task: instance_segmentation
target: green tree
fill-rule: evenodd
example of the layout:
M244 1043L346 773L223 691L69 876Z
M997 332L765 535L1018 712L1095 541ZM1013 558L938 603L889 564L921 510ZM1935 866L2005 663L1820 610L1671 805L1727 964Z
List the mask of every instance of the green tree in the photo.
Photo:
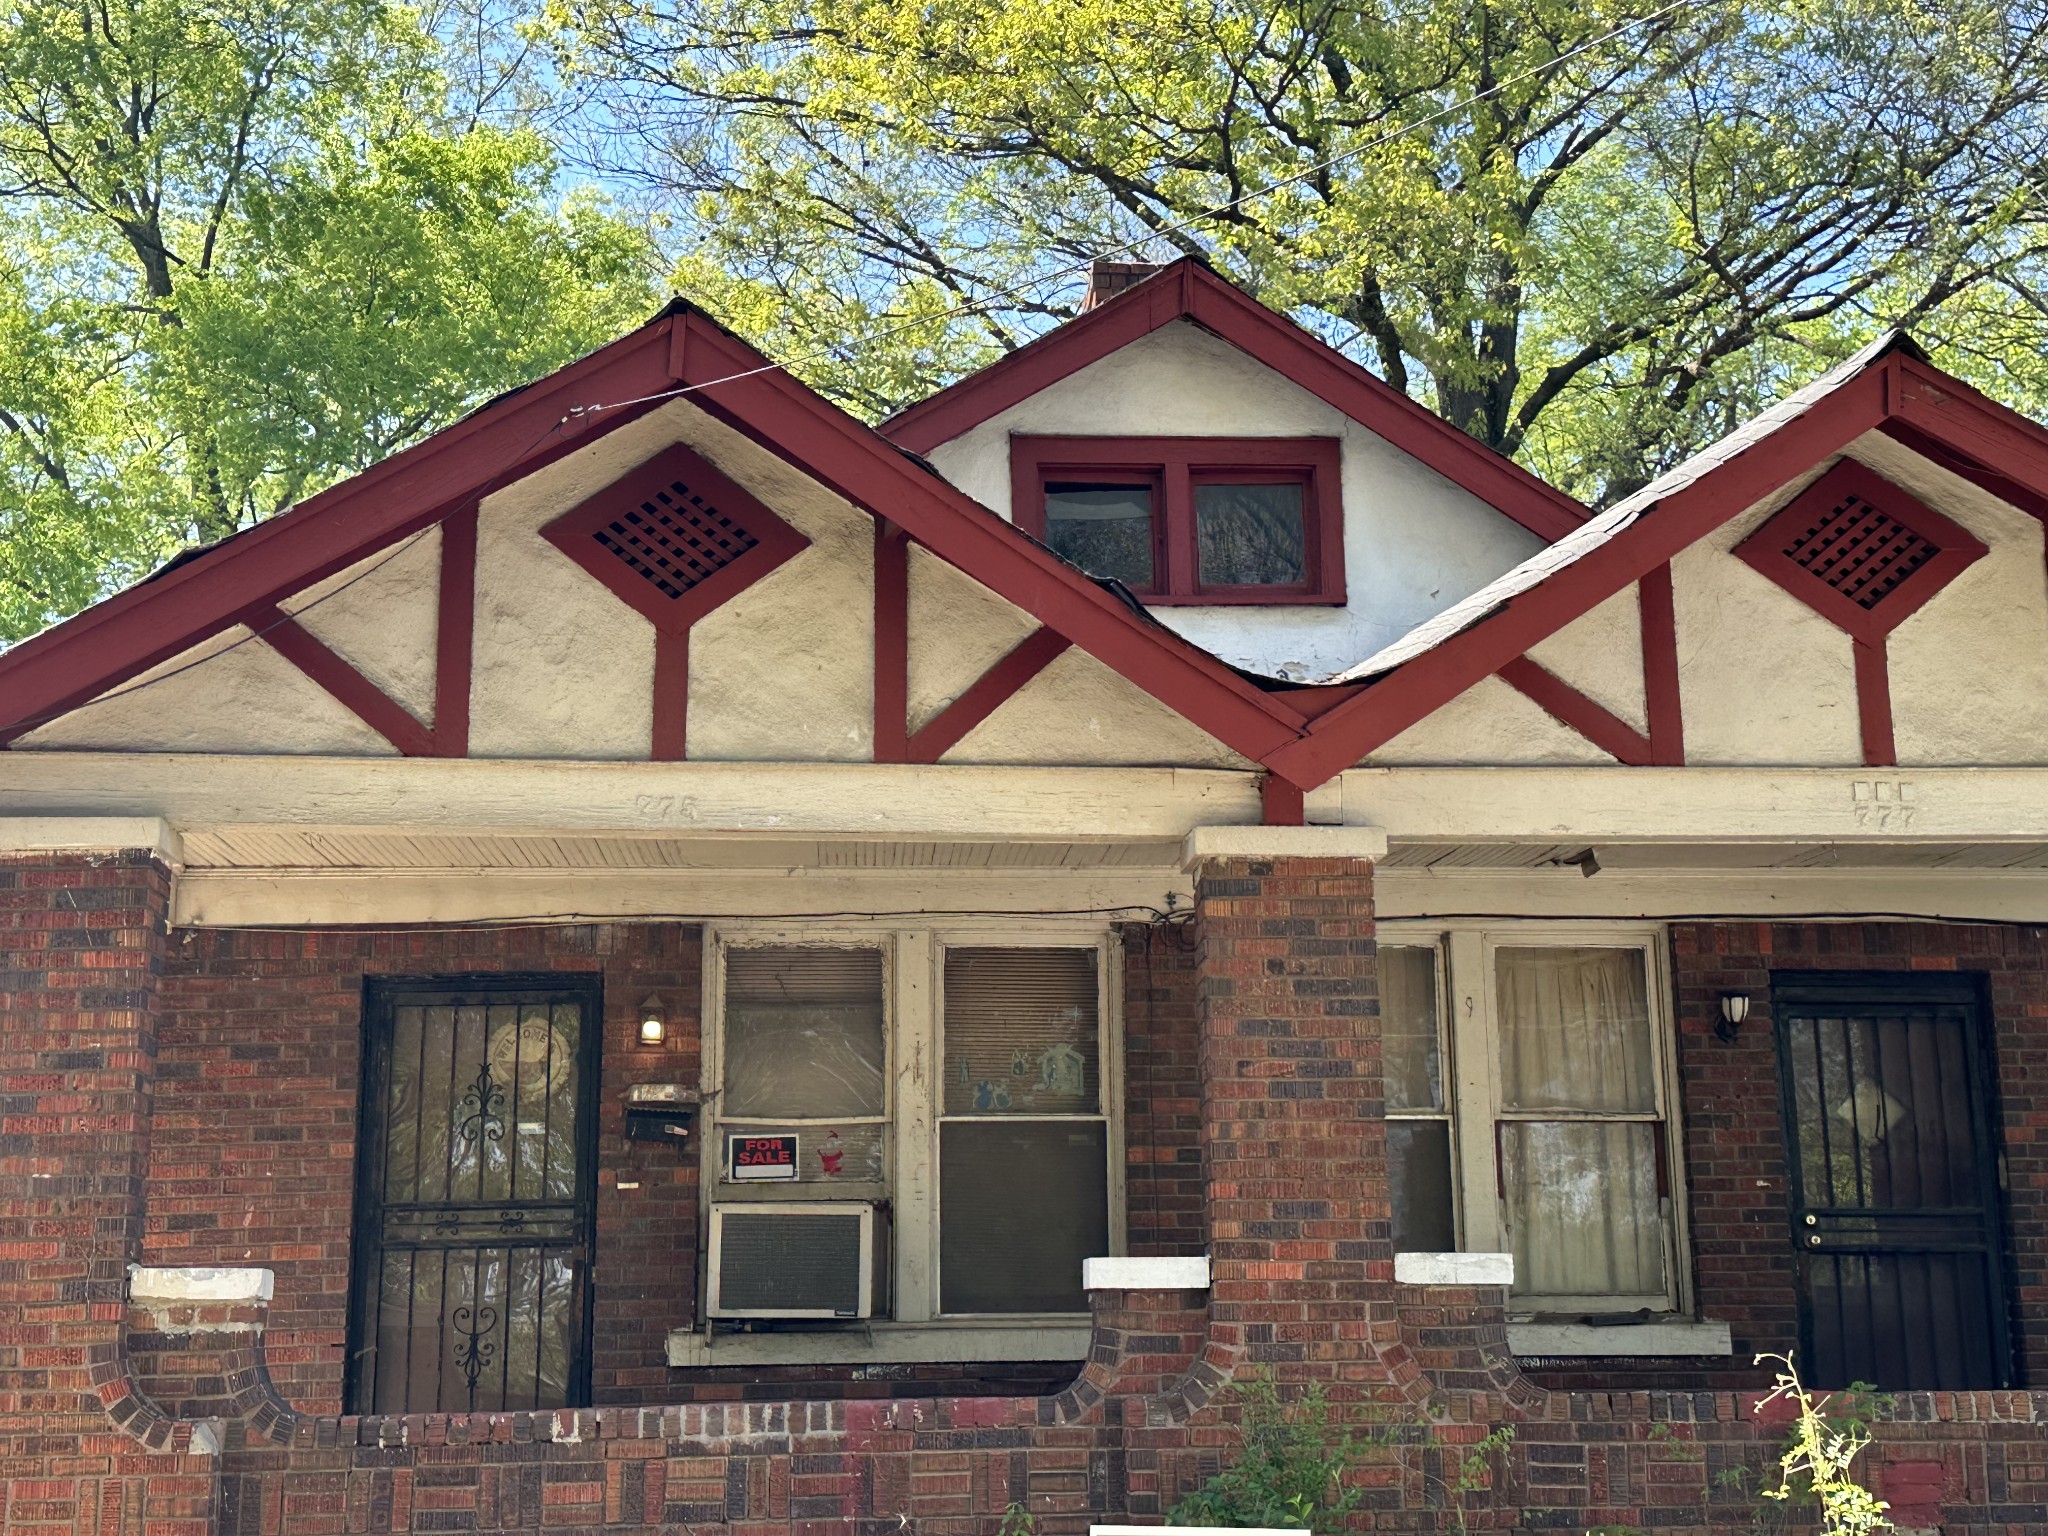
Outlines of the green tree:
M599 113L586 149L680 201L678 271L743 327L855 407L879 414L1071 314L1080 284L1033 281L1137 238L1153 258L1195 251L1475 435L1592 499L1624 492L1887 322L1965 333L1964 309L1989 307L2023 347L2048 334L2041 301L2048 214L2038 193L2048 152L2048 4L2022 0L1041 0L547 0L561 66ZM845 342L1022 285L1022 293L858 348Z
M523 121L503 54L477 47L451 80L440 44L414 13L371 0L309 6L254 0L0 0L0 638L16 638L132 579L184 544L221 538L378 459L493 393L547 371L644 317L652 302L645 237L587 195L560 196L551 146Z

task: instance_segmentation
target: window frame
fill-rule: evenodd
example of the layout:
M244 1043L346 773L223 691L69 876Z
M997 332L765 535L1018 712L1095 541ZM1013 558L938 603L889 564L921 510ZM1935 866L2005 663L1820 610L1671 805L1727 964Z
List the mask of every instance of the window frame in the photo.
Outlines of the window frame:
M1511 1317L1648 1310L1680 1318L1696 1316L1689 1228L1689 1204L1678 1072L1678 1042L1666 929L1660 924L1487 919L1483 920L1390 920L1377 925L1381 947L1433 947L1438 962L1438 1041L1451 1125L1453 1224L1462 1251L1511 1252L1498 1128L1507 1121L1653 1121L1659 1126L1666 1283L1664 1295L1510 1296ZM1635 949L1644 957L1656 1097L1655 1114L1507 1110L1498 1069L1501 1032L1495 974L1498 949L1543 947ZM1387 1119L1414 1117L1394 1110Z
M1047 537L1045 486L1059 480L1153 483L1159 488L1153 516L1154 585L1133 595L1153 606L1308 605L1341 606L1346 602L1343 535L1340 440L1333 437L1266 438L1046 436L1013 434L1010 439L1013 523L1044 543ZM1290 585L1206 585L1201 581L1194 488L1201 484L1301 483L1303 496L1304 582Z
M857 1327L904 1331L950 1326L976 1330L1037 1329L1082 1323L1088 1313L947 1313L940 1310L939 1139L945 1116L943 1074L930 1066L943 1061L945 954L949 947L1091 949L1097 958L1100 1119L1105 1124L1107 1222L1111 1255L1126 1253L1122 947L1113 927L1083 920L1019 918L996 924L957 923L848 925L781 921L705 923L703 940L701 1080L706 1105L700 1157L699 1294L704 1294L711 1206L749 1197L745 1185L726 1186L721 1179L726 1119L718 1110L725 1052L724 974L726 953L733 947L815 946L880 949L883 969L886 1141L882 1198L888 1201L886 1282L873 1319ZM734 1116L735 1123L763 1123L764 1116ZM818 1185L794 1185L816 1201Z

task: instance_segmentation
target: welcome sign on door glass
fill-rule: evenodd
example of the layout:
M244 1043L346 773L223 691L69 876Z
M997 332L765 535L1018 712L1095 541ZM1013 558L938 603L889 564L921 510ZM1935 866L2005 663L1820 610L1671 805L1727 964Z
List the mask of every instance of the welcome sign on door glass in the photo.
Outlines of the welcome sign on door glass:
M767 1135L737 1133L728 1135L728 1164L733 1181L794 1181L798 1175L799 1137L795 1134Z

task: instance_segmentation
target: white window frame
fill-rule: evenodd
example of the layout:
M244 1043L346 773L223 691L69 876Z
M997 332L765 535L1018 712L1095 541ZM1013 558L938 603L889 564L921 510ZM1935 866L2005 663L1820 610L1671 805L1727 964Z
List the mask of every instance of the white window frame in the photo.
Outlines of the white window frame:
M994 922L840 924L780 921L708 923L704 926L701 1069L706 1108L700 1144L700 1255L707 1252L711 1205L747 1198L761 1187L721 1182L726 1118L718 1112L724 1053L725 956L734 947L826 946L879 949L882 955L888 1121L884 1182L891 1203L889 1315L865 1326L879 1342L850 1356L844 1346L820 1348L820 1333L745 1335L750 1343L735 1350L725 1337L701 1345L671 1337L671 1364L709 1364L822 1358L953 1359L1047 1358L1046 1354L1015 1353L1026 1335L1058 1336L1062 1350L1086 1339L1086 1312L949 1314L939 1311L939 1140L944 1101L943 1042L945 952L952 947L1081 948L1097 953L1099 1080L1107 1159L1106 1184L1111 1255L1126 1253L1122 947L1116 931L1101 921L1021 917ZM734 1124L762 1123L761 1116L743 1116ZM818 1185L801 1186L818 1199Z
M1657 1115L1661 1124L1668 1192L1662 1204L1666 1284L1663 1296L1510 1296L1511 1319L1544 1314L1596 1314L1639 1310L1690 1318L1694 1309L1689 1239L1687 1186L1677 1072L1677 1042L1666 928L1659 924L1489 919L1485 920L1393 920L1377 925L1380 946L1432 947L1437 951L1439 1052L1451 1129L1453 1219L1462 1252L1512 1252L1512 1242L1500 1193L1496 1125L1503 1119L1642 1120L1641 1114L1605 1116L1504 1110L1498 1072L1500 1023L1495 985L1495 953L1503 947L1574 947L1636 949L1643 954L1652 1043Z

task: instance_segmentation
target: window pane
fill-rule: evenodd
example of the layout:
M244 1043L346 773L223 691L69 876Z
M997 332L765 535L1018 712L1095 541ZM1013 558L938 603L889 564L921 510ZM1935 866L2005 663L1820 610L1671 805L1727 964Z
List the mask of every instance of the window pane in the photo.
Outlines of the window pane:
M733 948L727 952L722 1117L807 1118L878 1115L885 1111L883 969L879 950L814 947Z
M1045 488L1047 543L1057 553L1094 577L1118 580L1135 590L1153 587L1153 493L1150 486L1053 483Z
M944 1054L945 1114L1092 1114L1099 1110L1097 952L1090 948L948 948L945 961Z
M1655 1125L1643 1123L1504 1122L1500 1125L1503 1179L1515 1262L1515 1294L1526 1296L1654 1295L1665 1291L1662 1231L1656 1185Z
M722 1120L718 1129L720 1139L717 1149L721 1182L740 1185L748 1190L747 1199L787 1197L811 1200L834 1197L829 1187L883 1182L889 1127L886 1123L851 1124L842 1126L736 1123ZM728 1158L731 1135L771 1135L793 1134L798 1137L797 1178L788 1182L735 1179Z
M1260 484L1197 483L1193 488L1199 547L1199 580L1206 586L1257 585L1302 585L1306 580L1303 501L1305 487L1298 483Z
M1385 1104L1387 1111L1443 1108L1436 980L1436 952L1432 948L1408 946L1381 946L1378 956Z
M1395 1252L1447 1253L1456 1249L1448 1121L1395 1119L1387 1122L1387 1144Z
M1572 1109L1606 1113L1655 1111L1656 1101L1652 1044L1643 953L1633 948L1519 947L1496 951L1502 1103L1512 1109Z
M942 1124L940 1196L941 1307L946 1312L1076 1312L1088 1308L1080 1277L1083 1259L1108 1253L1106 1129L1102 1123L955 1121Z

